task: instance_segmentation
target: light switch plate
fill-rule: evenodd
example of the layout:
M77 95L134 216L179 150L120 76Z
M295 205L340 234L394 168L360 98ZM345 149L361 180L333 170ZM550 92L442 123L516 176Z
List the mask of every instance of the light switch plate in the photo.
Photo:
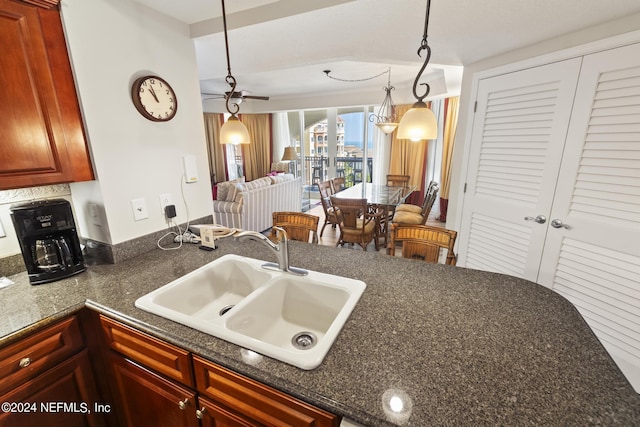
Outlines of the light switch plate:
M145 198L139 198L137 199L131 199L131 203L135 220L137 221L148 218L148 213Z

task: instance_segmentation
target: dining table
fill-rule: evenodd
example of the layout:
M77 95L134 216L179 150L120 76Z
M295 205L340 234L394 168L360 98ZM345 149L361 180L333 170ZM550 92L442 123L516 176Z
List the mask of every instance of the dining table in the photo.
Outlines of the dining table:
M378 211L380 214L376 220L378 223L378 240L383 239L385 247L388 239L390 216L398 205L405 202L416 188L415 186L390 186L383 184L365 183L356 184L334 194L334 197L352 199L366 199L369 213Z

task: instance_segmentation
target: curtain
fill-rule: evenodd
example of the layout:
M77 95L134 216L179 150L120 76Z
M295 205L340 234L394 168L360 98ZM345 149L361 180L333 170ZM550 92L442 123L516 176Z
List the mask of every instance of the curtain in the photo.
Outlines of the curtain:
M445 99L444 133L443 138L443 146L440 193L440 215L439 220L444 222L446 221L451 175L451 167L456 130L457 126L459 105L459 96Z
M226 164L225 159L224 148L219 142L219 134L223 119L223 115L216 113L204 113L204 122L205 126L206 142L211 180L212 184L227 180Z
M241 145L246 180L251 181L260 177L264 177L270 171L272 139L271 138L271 114L250 114L242 116L241 120L247 128L250 136L250 144Z
M413 197L412 201L419 201L423 198L424 188L423 182L426 159L427 145L425 141L413 142L409 140L399 139L396 138L396 132L394 132L392 138L389 174L411 175L409 185L414 186L419 189L417 200ZM411 107L411 105L401 105L396 107L396 117L402 117Z

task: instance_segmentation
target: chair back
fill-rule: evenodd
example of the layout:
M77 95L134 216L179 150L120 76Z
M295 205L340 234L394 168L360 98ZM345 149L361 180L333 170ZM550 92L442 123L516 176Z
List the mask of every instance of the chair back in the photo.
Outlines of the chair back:
M358 221L367 211L367 198L359 199L338 198L331 195L331 203L335 210L341 228L350 229L357 229L364 228L365 221Z
M456 231L443 228L421 225L413 225L392 223L388 251L390 255L394 256L397 242L402 245L402 256L405 258L421 260L431 263L438 263L441 248L446 250L446 259L445 264L450 265L456 265L457 258L454 252L454 246L457 235Z
M331 184L332 190L334 194L345 189L345 177L343 176L339 176L341 177L336 177L332 179L331 180Z
M435 186L431 187L431 191L426 194L423 204L421 214L423 217L425 224L428 218L428 217L438 195L439 188L436 184Z
M409 185L410 177L409 175L398 175L388 174L387 177L387 186L395 186L406 187Z
M289 239L298 241L309 242L310 238L312 243L318 243L317 229L319 221L319 217L301 212L272 212L273 224L270 237L273 240L277 239L275 227L276 226L282 227L287 233Z

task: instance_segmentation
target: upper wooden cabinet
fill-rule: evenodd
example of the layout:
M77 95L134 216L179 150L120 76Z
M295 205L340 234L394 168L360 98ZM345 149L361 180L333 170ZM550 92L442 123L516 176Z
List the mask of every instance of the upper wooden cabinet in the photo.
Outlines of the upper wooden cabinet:
M26 1L0 0L0 45L4 46L0 60L0 153L0 190L58 183L90 180L94 177L84 132L83 125L59 11L55 0Z

